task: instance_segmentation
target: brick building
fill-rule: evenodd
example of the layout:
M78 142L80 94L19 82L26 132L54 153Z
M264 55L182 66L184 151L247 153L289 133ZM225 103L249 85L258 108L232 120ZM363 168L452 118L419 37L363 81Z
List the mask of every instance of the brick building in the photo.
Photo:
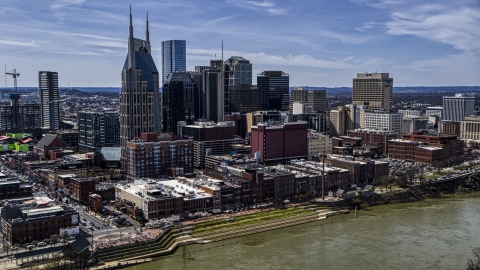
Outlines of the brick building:
M45 157L48 155L48 151L51 150L55 150L66 149L70 147L60 138L54 135L50 134L45 134L39 142L34 147L34 152L38 153L40 156Z
M124 185L118 185L115 187L116 201L121 201L142 209L144 219L161 218L175 214L182 214L184 210L184 198L173 190L172 188L161 183L150 179L144 179L140 180L136 180L132 183Z
M307 159L308 153L307 130L308 126L307 122L303 122L283 123L285 124L273 123L262 123L252 127L251 143L252 147L252 157L258 157L261 164L269 165L283 163L292 159Z
M188 173L193 172L193 143L192 139L180 139L180 136L166 133L141 133L140 138L132 140L127 142L126 149L125 167L127 178L132 180L144 177L148 177L155 178L161 175L171 175L176 176Z
M460 135L460 122L455 122L447 120L442 121L438 122L438 133L444 134L447 135ZM471 119L471 117L465 117L464 121L467 119Z
M79 214L74 210L56 206L44 208L23 209L19 206L13 206L7 205L2 208L1 213L1 228L5 236L5 240L10 242L13 244L19 243L19 244L32 242L33 240L42 241L54 234L60 235L65 230L76 233L79 233L79 229L78 225L79 221Z
M451 136L416 132L412 134L405 134L402 139L389 140L389 157L395 159L399 159L429 164L437 166L441 166L445 165L453 158L457 158L464 155L464 142L457 139L457 136Z
M95 179L85 178L71 178L70 181L70 197L78 201L80 201L84 203L88 203L89 199L89 195L95 193L95 186L96 182Z
M324 186L325 192L331 191L335 191L339 189L343 189L348 187L350 180L350 176L348 170L332 166L326 163L324 168L322 162L308 161L300 161L297 160L289 162L282 167L291 172L295 172L295 179L296 193L301 194L308 191L314 194L321 194L322 190L322 174L324 174L325 180L325 184Z
M385 162L381 162L370 160L362 160L356 159L351 156L328 155L324 162L334 167L341 168L348 170L350 175L350 179L352 184L361 183L371 183L378 179L384 175L388 175L388 169L389 163Z
M90 194L89 197L89 205L90 205L92 210L96 212L100 212L103 208L102 200L102 196L101 196L98 194Z
M389 141L397 138L397 134L394 132L381 130L369 129L356 129L347 131L347 135L353 137L358 137L362 138L362 145L369 146L378 147L382 154L387 155L388 143Z
M20 180L16 179L0 179L0 200L6 199L10 199L18 197L31 196L32 196L32 187L31 185L22 183Z

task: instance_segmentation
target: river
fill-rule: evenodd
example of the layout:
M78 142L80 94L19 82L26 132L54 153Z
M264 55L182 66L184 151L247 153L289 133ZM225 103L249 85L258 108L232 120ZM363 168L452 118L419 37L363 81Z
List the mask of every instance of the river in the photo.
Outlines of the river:
M194 260L185 260L181 257L184 249L180 248L171 256L152 262L125 268L132 270L177 269L388 269L464 269L468 258L472 256L472 248L480 245L480 192L463 195L445 195L437 198L411 203L377 206L359 212L356 220L353 214L331 217L326 220L238 238L202 245L187 246Z

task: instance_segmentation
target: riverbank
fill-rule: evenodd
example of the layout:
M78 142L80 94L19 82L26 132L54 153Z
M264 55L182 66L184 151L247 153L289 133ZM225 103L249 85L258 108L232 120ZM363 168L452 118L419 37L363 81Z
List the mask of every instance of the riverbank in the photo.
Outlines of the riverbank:
M162 257L153 262L125 268L129 270L180 269L188 270L193 269L314 269L320 267L326 269L389 269L393 270L408 269L436 269L440 270L463 269L467 259L472 257L471 249L480 243L480 237L476 224L480 224L480 216L476 214L480 209L480 192L465 194L448 194L415 202L381 205L358 211L358 217L352 214L329 218L316 222L245 236L223 241L189 245L188 248L194 260L182 260L183 253L181 249L169 256Z
M298 211L298 215L294 215L265 221L260 218L255 221L251 221L244 224L238 221L247 220L249 216L253 217L251 213L243 215L230 216L221 220L211 220L197 223L184 227L181 235L188 235L193 236L188 243L193 243L204 244L221 241L288 227L316 221L327 218L327 216L342 214L349 212L335 210L331 210L308 204L301 206L297 205L297 207L306 211ZM452 194L458 192L459 190L471 192L479 190L471 187L466 187L465 178L460 180L442 183L415 185L402 189L393 191L378 193L373 193L369 196L359 196L354 199L347 199L337 204L338 207L350 208L355 205L365 208L378 205L395 204L421 201L430 198L440 197L443 194ZM146 254L140 258L152 258L164 255L172 254L179 245L174 245L174 247L161 254ZM110 265L127 261L132 262L132 258L126 258L122 260L113 262ZM276 209L263 211L266 216L269 212L273 213L280 210ZM195 231L195 226L203 227L203 229ZM238 224L234 224L237 218ZM473 184L478 183L478 180Z
M341 206L345 207L349 206L351 207L357 205L363 207L363 208L378 205L403 203L419 201L429 198L434 198L444 194L469 193L480 191L480 179L477 177L470 177L468 176L454 181L431 183L427 183L409 186L403 189L379 193L373 193L369 196L359 196L358 199L362 202L351 200L347 200Z

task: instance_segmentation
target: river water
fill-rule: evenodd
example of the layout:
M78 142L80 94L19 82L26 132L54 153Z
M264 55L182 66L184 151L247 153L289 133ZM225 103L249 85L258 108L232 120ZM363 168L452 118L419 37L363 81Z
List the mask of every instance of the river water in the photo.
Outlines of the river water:
M461 195L447 195L437 198L412 203L378 206L365 210L359 211L356 220L353 214L331 217L326 220L243 237L202 245L189 245L188 249L194 260L183 260L183 248L180 248L171 256L149 263L133 266L125 269L135 270L174 269L385 269L464 269L473 247L480 246L480 193Z

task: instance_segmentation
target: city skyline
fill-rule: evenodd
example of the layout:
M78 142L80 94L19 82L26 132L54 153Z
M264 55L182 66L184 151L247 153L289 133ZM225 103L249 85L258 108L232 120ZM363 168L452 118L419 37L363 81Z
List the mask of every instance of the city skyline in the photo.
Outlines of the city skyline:
M319 86L332 87L351 86L355 74L365 72L388 72L395 80L395 86L480 86L478 78L480 71L480 11L477 1L438 1L433 4L423 1L400 1L384 0L374 1L356 0L336 2L325 1L313 5L306 1L298 1L294 4L286 1L263 1L229 0L209 3L190 1L145 1L131 6L136 15L133 22L137 37L142 35L147 10L149 15L153 60L161 63L161 41L178 39L187 41L187 70L193 70L196 65L208 65L210 59L221 58L221 40L224 39L224 59L234 56L242 56L253 64L253 84L256 84L256 74L266 70L282 70L290 75L290 86ZM102 86L119 87L118 77L127 49L126 39L129 33L124 27L128 20L128 2L120 1L59 0L47 5L40 5L32 1L6 1L1 9L0 49L5 52L0 59L9 71L15 68L22 74L18 83L20 87L36 86L38 70L50 70L59 72L59 86ZM14 84L10 78L6 78L9 88Z

